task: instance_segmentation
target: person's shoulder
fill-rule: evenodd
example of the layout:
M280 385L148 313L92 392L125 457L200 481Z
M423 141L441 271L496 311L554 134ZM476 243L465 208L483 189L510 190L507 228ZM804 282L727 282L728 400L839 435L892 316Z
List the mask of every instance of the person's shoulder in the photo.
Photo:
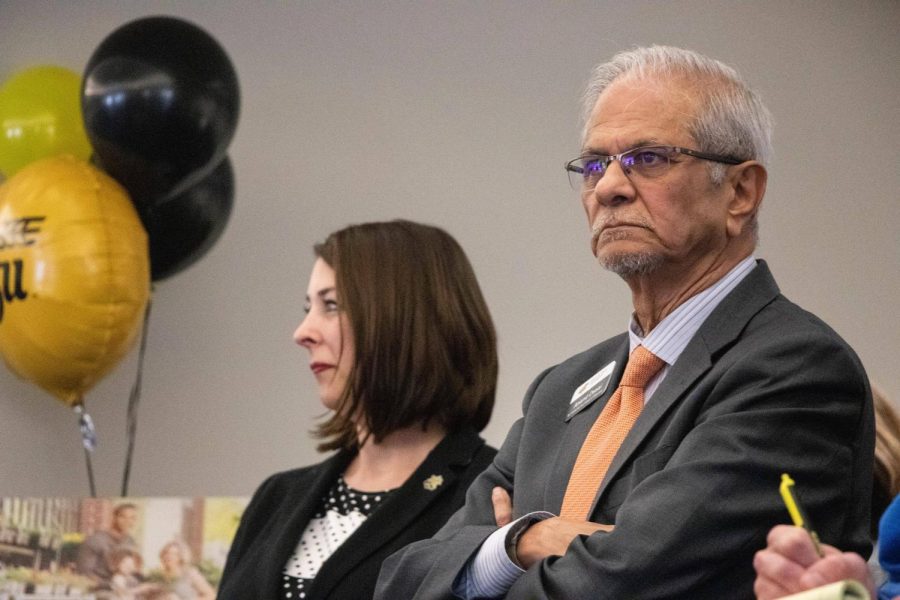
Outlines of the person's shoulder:
M498 449L486 443L479 448L476 454L476 457L481 458L486 458L489 462L498 453Z
M715 362L725 368L750 369L754 372L765 372L769 378L776 379L780 377L806 379L814 378L821 385L827 380L831 390L852 390L854 398L870 397L865 368L856 352L838 333L820 318L789 300L784 295L779 294L742 325L733 340L724 346ZM713 336L719 335L708 328L705 334Z
M433 452L422 466L426 470L433 468L438 469L449 468L456 473L464 492L473 479L489 466L497 452L495 448L487 444L475 429L465 428L462 430L449 433Z
M819 340L849 349L848 345L839 334L822 319L790 300L782 293L765 261L760 260L757 266L728 298L722 302L723 313L740 313L740 305L750 304L752 312L746 325L745 334L753 334L767 336L773 331L777 330L780 337ZM729 318L720 314L719 318Z
M569 358L563 364L571 362L585 361L588 362L594 360L598 356L613 354L620 350L628 340L628 335L626 331L607 339Z
M460 430L448 433L438 445L429 455L429 459L439 463L444 463L464 467L469 467L474 464L488 464L496 453L496 449L488 445L478 432L469 427Z
M268 480L283 482L302 478L321 469L328 461L330 458L323 461L309 465L294 468L277 472L270 476Z
M841 352L858 361L855 351L851 347L831 326L818 316L794 303L783 295L780 294L762 310L747 324L746 335L767 340L771 343L787 344L796 343L808 348L822 347Z
M278 472L271 475L260 484L254 494L254 498L261 499L267 497L280 497L300 491L308 487L309 483L317 479L325 473L333 472L340 473L353 455L348 450L336 452L319 463Z
M533 399L543 391L548 392L543 395L551 400L558 399L559 394L568 394L575 387L606 368L613 372L618 355L627 356L628 336L625 332L597 344L593 346L543 370L531 383L525 395L522 405L523 413L529 413Z
M469 466L469 470L474 473L478 474L487 468L492 463L494 458L499 451L495 448L485 443L475 453Z
M848 343L822 319L788 299L781 291L765 261L758 260L757 265L720 303L699 328L697 335L709 350L716 353L721 349L737 345L745 355L785 355L799 352L804 356L810 356L818 352L833 353L835 358L858 367L860 361Z
M552 374L568 379L574 373L582 373L588 371L592 373L598 369L598 363L607 363L613 360L617 354L627 347L628 339L628 333L621 333L580 352L545 370L541 376Z
M811 333L817 333L843 341L840 335L827 323L820 317L795 303L782 294L779 294L771 304L767 307L773 318L789 319L795 323L798 328L805 330Z
M471 463L475 468L482 469L491 463L498 450L492 446L486 443L484 439L478 436L480 443L476 446L472 455Z

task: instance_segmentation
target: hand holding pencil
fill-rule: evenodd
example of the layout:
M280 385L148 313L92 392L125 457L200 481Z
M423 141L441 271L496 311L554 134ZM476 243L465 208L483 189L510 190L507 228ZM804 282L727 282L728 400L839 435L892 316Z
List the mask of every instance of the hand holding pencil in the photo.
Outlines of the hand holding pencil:
M864 558L855 553L843 552L829 545L820 543L802 507L792 489L794 482L788 475L783 475L780 492L793 522L797 526L777 525L768 534L766 548L756 553L753 563L757 576L753 587L758 600L772 600L846 579L853 579L863 584L872 596L876 598L873 582Z

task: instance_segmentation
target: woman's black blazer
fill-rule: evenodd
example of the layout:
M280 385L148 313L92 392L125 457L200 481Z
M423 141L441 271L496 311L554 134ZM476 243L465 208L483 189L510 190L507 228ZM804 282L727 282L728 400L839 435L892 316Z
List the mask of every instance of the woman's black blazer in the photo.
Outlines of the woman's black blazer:
M322 566L314 582L307 589L306 600L364 600L372 597L381 563L388 556L411 542L431 537L465 501L465 493L472 480L489 465L497 450L489 446L472 430L447 435L402 486L387 498L382 504L337 550ZM219 600L278 600L284 584L283 571L306 526L320 505L322 498L353 458L354 452L340 451L322 463L273 475L261 485L246 508L230 550L217 596Z

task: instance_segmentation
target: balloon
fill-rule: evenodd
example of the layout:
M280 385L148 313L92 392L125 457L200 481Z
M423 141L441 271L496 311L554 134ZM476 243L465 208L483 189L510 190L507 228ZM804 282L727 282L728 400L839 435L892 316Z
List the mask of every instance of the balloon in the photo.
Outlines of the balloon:
M223 48L203 30L192 24L172 17L149 17L130 22L111 33L90 57L85 70L82 91L82 110L86 129L93 146L98 164L124 185L139 208L180 194L207 175L223 159L236 127L239 110L239 91L236 73Z
M47 390L69 406L78 405L84 394L124 356L139 331L150 288L147 238L135 209L122 186L94 167L69 155L39 160L27 166L0 186L0 353L13 372Z
M201 258L220 237L231 214L234 194L234 178L230 160L226 158L207 177L177 197L142 211L141 216L150 238L151 277L155 281L166 278L186 268Z
M10 78L0 89L0 169L8 179L25 165L41 158L67 153L86 160L90 156L91 147L84 129L79 103L80 77L72 71L56 66L38 66L21 71Z

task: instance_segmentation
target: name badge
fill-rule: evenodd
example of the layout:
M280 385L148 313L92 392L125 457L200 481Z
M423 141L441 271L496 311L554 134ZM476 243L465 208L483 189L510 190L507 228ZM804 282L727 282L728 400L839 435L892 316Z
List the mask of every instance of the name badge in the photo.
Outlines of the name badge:
M616 366L616 362L612 361L601 369L578 387L574 392L570 401L570 405L565 419L567 423L575 415L581 411L605 392L607 388L612 374Z

